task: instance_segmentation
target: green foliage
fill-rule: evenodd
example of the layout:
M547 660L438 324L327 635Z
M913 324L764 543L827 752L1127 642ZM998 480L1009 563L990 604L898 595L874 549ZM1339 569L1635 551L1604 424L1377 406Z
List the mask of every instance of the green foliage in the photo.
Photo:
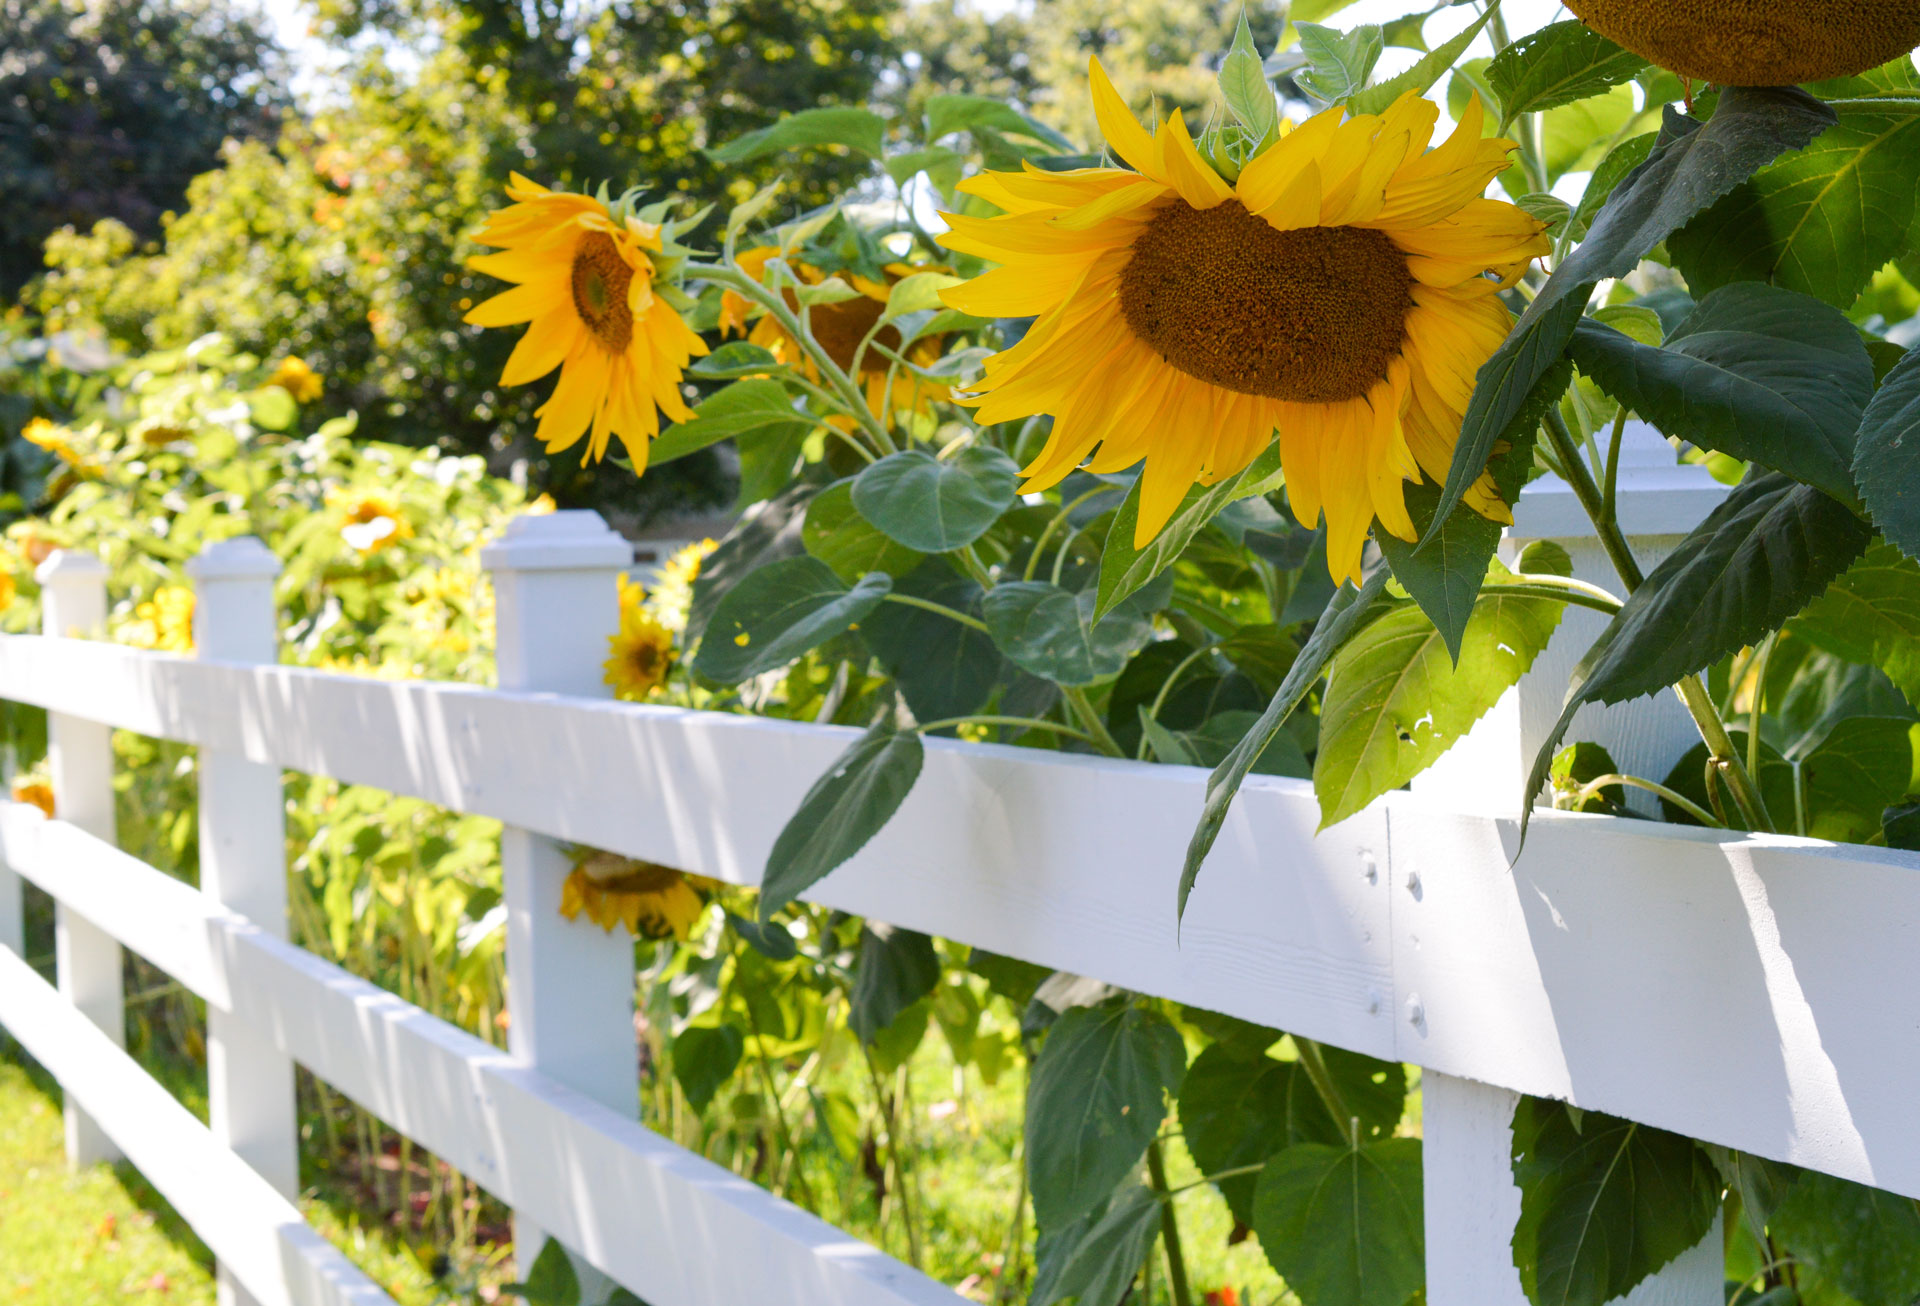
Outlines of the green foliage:
M827 564L811 556L784 560L751 572L719 601L695 662L695 670L709 679L728 686L782 666L861 621L883 601L891 589L891 578L881 571L867 574L850 587Z
M884 826L905 799L920 772L925 752L918 732L897 730L888 717L874 723L810 790L772 848L761 886L760 917L762 922L864 846Z
M928 553L947 552L974 543L1000 516L1013 500L1018 469L1009 457L990 445L972 445L943 460L923 450L905 450L882 459L861 472L853 484L853 504L863 517L899 544Z
M1920 485L1920 355L1909 351L1883 379L1860 424L1852 470L1863 500L1883 535L1911 559L1920 559L1920 500L1916 500L1916 485Z
M1254 1202L1254 1226L1272 1263L1306 1306L1401 1306L1424 1286L1424 1212L1421 1149L1416 1139L1394 1139L1362 1143L1356 1139L1341 1145L1310 1143L1290 1147L1273 1158L1261 1172Z
M1579 21L1565 21L1548 25L1503 49L1486 69L1485 78L1498 96L1502 130L1523 114L1540 112L1598 95L1635 78L1648 66L1645 60L1610 41Z

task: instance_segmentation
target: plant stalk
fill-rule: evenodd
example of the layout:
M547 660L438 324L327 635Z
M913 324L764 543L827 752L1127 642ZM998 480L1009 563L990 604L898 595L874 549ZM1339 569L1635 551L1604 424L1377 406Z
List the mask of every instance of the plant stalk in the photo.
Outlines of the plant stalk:
M1163 1240L1167 1255L1170 1285L1175 1306L1192 1306L1192 1298L1187 1276L1177 1216L1172 1201L1162 1200L1160 1214ZM1164 1198L1170 1195L1161 1140L1157 1138L1147 1148L1147 1161L1153 1189Z
M1063 700L1068 704L1099 750L1110 757L1125 758L1126 754L1114 739L1107 727L1081 687L1062 685L1061 690Z
M1294 1034L1294 1041L1301 1066L1305 1069L1310 1081L1335 1122L1344 1129L1355 1118L1326 1067L1321 1047L1313 1041Z

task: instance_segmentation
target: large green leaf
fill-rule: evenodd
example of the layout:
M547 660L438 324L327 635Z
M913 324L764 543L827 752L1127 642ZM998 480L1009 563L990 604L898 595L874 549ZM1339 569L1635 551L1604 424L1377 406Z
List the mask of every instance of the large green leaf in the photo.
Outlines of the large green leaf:
M1847 660L1879 667L1915 707L1920 707L1920 564L1887 543L1878 540L1790 625L1793 633Z
M924 746L918 733L898 730L885 716L861 736L812 787L782 831L770 852L760 891L758 918L762 923L863 847L891 818L916 783L924 758Z
M1794 88L1732 88L1721 93L1712 120L1705 125L1668 107L1659 138L1645 162L1614 190L1578 248L1561 263L1524 313L1507 340L1480 371L1450 467L1435 523L1444 521L1488 462L1494 443L1528 401L1537 382L1560 357L1594 286L1602 279L1628 275L1641 259L1678 227L1784 151L1805 145L1835 120L1832 109Z
M985 128L999 133L1030 139L1047 145L1063 153L1073 153L1077 147L1057 131L1019 113L1002 100L986 96L963 93L946 93L929 96L925 103L928 141L936 141L953 132Z
M918 568L925 555L893 541L859 514L852 502L853 485L850 479L834 483L819 492L808 504L801 535L806 552L824 562L845 582L852 585L868 572L883 572L897 580Z
M870 920L861 929L853 988L848 999L848 1025L863 1043L872 1044L879 1033L891 1025L900 1013L933 991L941 972L939 959L928 935Z
M1187 1149L1204 1176L1260 1164L1295 1141L1339 1142L1342 1132L1335 1129L1298 1062L1281 1061L1265 1054L1262 1048L1216 1042L1202 1051L1189 1068L1179 1094L1179 1120ZM1236 1219L1251 1225L1256 1175L1250 1173L1224 1178L1217 1183Z
M1624 141L1607 153L1594 170L1570 219L1570 230L1576 239L1585 238L1593 220L1618 186L1647 159L1658 137L1656 132L1647 132Z
M1304 1142L1288 1148L1270 1160L1260 1174L1256 1192L1253 1227L1270 1262L1305 1306L1402 1306L1424 1286L1424 1205L1420 1140L1399 1138L1339 1146Z
M1347 101L1351 115L1382 113L1402 95L1411 92L1417 95L1424 94L1442 77L1446 75L1497 11L1495 6L1489 4L1472 22L1441 45L1429 52L1405 71L1356 93Z
M1202 864L1219 832L1232 801L1247 774L1285 724L1286 719L1320 677L1336 652L1379 613L1390 572L1381 567L1357 590L1345 582L1335 594L1265 712L1209 777L1202 812L1188 847L1177 891L1177 916L1182 916Z
M1920 351L1909 351L1884 379L1868 406L1858 432L1852 471L1873 522L1885 536L1911 559L1920 559Z
M1660 347L1650 347L1590 318L1578 323L1570 350L1581 371L1664 433L1783 472L1845 503L1856 499L1852 469L1855 433L1874 388L1873 368L1858 331L1836 310L1809 295L1753 283L1738 283L1708 294Z
M924 450L912 449L891 455L865 468L853 483L853 504L867 520L904 546L933 554L959 548L982 536L1013 501L1019 471L1011 459L990 445L974 444L945 461Z
M1294 25L1307 63L1304 69L1295 74L1294 83L1309 94L1329 104L1342 103L1364 88L1384 48L1382 28L1374 25L1362 25L1345 32L1310 22L1296 21Z
M989 635L940 613L902 603L885 602L861 624L868 646L895 681L916 718L923 723L971 714L984 705L996 685L1010 673L1008 665ZM923 599L978 618L982 614L984 593L978 584L953 570L944 559L931 559L896 583L894 594Z
M1647 577L1583 658L1562 714L1537 756L1527 785L1523 832L1533 797L1544 783L1560 741L1578 708L1588 702L1614 703L1657 692L1778 630L1867 548L1869 528L1837 501L1779 474L1766 474L1746 480Z
M1071 1008L1054 1023L1033 1065L1025 1125L1026 1162L1036 1221L1043 1230L1074 1220L1103 1202L1139 1162L1165 1114L1167 1097L1177 1092L1186 1068L1186 1047L1179 1033L1165 1017L1118 995L1095 1006Z
M1810 1265L1822 1285L1837 1288L1862 1306L1906 1306L1920 1296L1920 1212L1912 1199L1809 1170L1800 1176L1774 1214L1773 1232L1787 1250Z
M1262 59L1254 42L1243 9L1231 45L1221 64L1217 79L1224 102L1251 141L1260 142L1279 131L1279 115L1277 97L1264 71Z
M1152 1189L1137 1183L1124 1186L1102 1213L1082 1216L1062 1230L1059 1245L1047 1247L1028 1306L1047 1306L1071 1299L1079 1306L1118 1306L1129 1292L1161 1226L1162 1201Z
M801 557L774 562L747 575L720 600L706 631L693 668L702 675L721 684L734 684L789 663L819 644L859 623L881 603L891 588L891 578L881 572L869 573L851 588L817 557Z
M885 120L869 110L854 107L836 106L804 110L784 117L769 127L749 132L721 146L705 151L715 162L725 164L743 163L779 151L807 147L842 145L877 159L884 153Z
M1708 1153L1692 1139L1588 1110L1577 1122L1563 1103L1524 1097L1514 1116L1513 1171L1521 1193L1521 1215L1513 1236L1514 1261L1533 1306L1600 1306L1626 1294L1643 1280L1700 1242L1711 1227L1720 1205L1720 1181Z
M772 562L801 554L805 507L817 488L802 484L750 509L703 563L695 582L683 640L688 647L699 642L720 600L745 577Z
M648 466L659 465L687 455L726 439L760 432L783 433L794 430L805 431L812 423L796 410L783 384L764 377L738 380L709 396L695 410L692 420L668 427L649 446Z
M1279 446L1276 440L1244 470L1211 486L1193 486L1162 530L1142 549L1133 546L1144 477L1134 479L1108 531L1101 558L1095 615L1101 618L1171 565L1191 542L1195 535L1231 503L1276 488L1280 472Z
M1836 103L1837 124L1809 144L1757 174L1673 236L1668 249L1696 295L1735 281L1766 281L1816 296L1847 309L1879 268L1909 245L1920 178L1920 100L1887 98Z
M1883 811L1908 791L1913 769L1912 722L1904 717L1854 716L1835 722L1818 743L1805 750L1789 750L1787 760L1797 771L1797 803L1793 827L1811 837L1844 842L1864 842L1881 829ZM1775 812L1776 819L1786 825L1787 812Z
M703 1114L718 1091L732 1075L742 1059L745 1041L739 1029L729 1024L715 1026L690 1025L674 1037L672 1045L672 1065L675 1079L696 1113Z
M1065 685L1082 685L1119 674L1130 656L1152 638L1150 591L1140 591L1102 619L1095 619L1096 593L1091 587L1076 593L1046 582L1008 582L993 587L984 597L984 616L996 644L1013 663L1032 674Z
M1548 25L1516 41L1501 51L1487 68L1485 77L1499 97L1502 129L1523 114L1542 111L1599 94L1636 77L1647 65L1645 58L1628 51L1578 21L1564 21Z
M1321 708L1320 746L1313 766L1323 829L1358 812L1383 793L1399 787L1437 760L1526 672L1558 626L1565 605L1553 599L1518 596L1505 592L1506 570L1497 565L1463 632L1458 662L1451 660L1441 634L1423 612L1411 605L1389 613L1360 631L1334 658Z

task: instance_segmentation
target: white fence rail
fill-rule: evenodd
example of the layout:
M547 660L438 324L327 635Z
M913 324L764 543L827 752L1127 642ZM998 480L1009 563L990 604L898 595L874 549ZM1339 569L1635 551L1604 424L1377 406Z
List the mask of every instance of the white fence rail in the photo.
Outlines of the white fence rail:
M886 831L809 895L818 902L1425 1068L1430 1302L1435 1306L1506 1306L1521 1299L1507 1244L1519 1202L1506 1167L1512 1094L1537 1093L1920 1197L1920 1133L1912 1128L1911 1084L1920 1080L1920 856L1543 811L1513 868L1515 775L1567 650L1588 636L1572 618L1544 665L1430 777L1321 835L1310 785L1256 776L1240 795L1176 935L1173 884L1206 781L1204 771L931 740L919 785ZM947 1289L647 1131L633 1119L631 1035L604 1037L630 1015L632 960L565 956L605 936L551 912L562 873L550 841L575 841L751 885L784 821L850 736L840 729L593 700L618 561L596 520L565 514L522 522L489 561L500 587L504 690L362 679L271 665L184 659L66 638L0 638L0 695L51 709L56 719L181 740L240 763L325 774L508 823L509 1003L529 1039L505 1054L282 941L277 931L114 850L109 834L11 808L0 817L0 862L54 894L66 916L164 967L269 1053L301 1063L460 1169L652 1306L957 1302ZM135 1069L17 961L0 957L0 1020L42 1058L99 1128L131 1155L261 1302L354 1300L367 1290L263 1203L207 1201L180 1175L219 1145L175 1118L166 1145L134 1150L130 1123L159 1108ZM1712 499L1699 482L1628 471L1622 485L1645 551L1684 531ZM1687 741L1652 702L1581 725L1656 774ZM1634 1293L1633 1302L1718 1303L1718 1253L1707 1243ZM1557 518L1550 486L1522 503L1520 526L1588 549ZM580 1015L528 1006L550 982L602 985L570 996ZM299 1253L265 1258L262 1229ZM15 893L0 870L0 927Z

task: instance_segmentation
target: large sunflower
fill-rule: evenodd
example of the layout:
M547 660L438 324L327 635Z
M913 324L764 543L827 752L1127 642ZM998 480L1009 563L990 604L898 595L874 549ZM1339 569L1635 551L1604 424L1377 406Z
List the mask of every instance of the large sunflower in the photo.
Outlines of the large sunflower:
M1514 206L1480 197L1505 164L1513 142L1482 137L1483 112L1475 100L1448 141L1428 152L1438 109L1409 94L1378 116L1331 109L1284 133L1228 183L1202 158L1177 110L1151 135L1135 121L1096 60L1089 69L1096 112L1110 150L1131 167L979 174L961 187L1005 211L993 218L951 215L943 245L1002 265L944 294L949 305L977 315L1038 317L1021 342L987 360L975 401L983 424L1053 414L1051 438L1025 471L1027 492L1052 486L1090 456L1090 471L1115 472L1144 460L1136 545L1157 535L1193 483L1211 483L1247 467L1277 430L1290 505L1309 528L1326 513L1329 567L1336 579L1358 579L1363 544L1374 517L1396 537L1414 539L1402 483L1446 474L1476 373L1511 328L1510 314L1495 294L1550 248L1541 224ZM1511 519L1484 475L1467 502L1488 518Z
M839 275L858 293L849 299L813 305L808 311L808 325L824 352L859 385L875 418L884 417L889 401L894 412L928 412L933 404L949 398L948 388L924 381L906 368L896 367L890 355L900 351L901 335L891 324L873 333L873 345L863 352L858 348L883 316L894 283L919 272L949 272L948 268L922 267L896 262L884 268L884 283L850 271ZM749 342L766 348L779 361L797 366L808 379L819 383L818 369L774 316L763 314L748 327L752 308L744 296L730 290L723 293L719 323L723 334L743 333ZM767 264L782 253L775 247L758 247L739 254L735 262L749 275L764 283ZM937 334L917 338L902 357L923 367L939 359L946 338ZM828 274L809 264L793 260L789 265L799 279L811 286L826 281ZM799 298L790 286L783 293L789 308L799 311Z
M708 350L655 284L655 257L663 252L662 226L615 212L594 196L553 192L515 173L506 191L515 203L490 215L475 241L503 251L469 259L471 268L518 284L472 309L464 321L484 327L531 323L504 367L503 385L530 383L560 366L562 373L551 397L539 410L538 436L550 454L570 447L590 430L586 459L603 458L611 434L619 436L638 474L646 468L649 441L659 434L659 412L681 422L692 417L679 389L687 363Z

